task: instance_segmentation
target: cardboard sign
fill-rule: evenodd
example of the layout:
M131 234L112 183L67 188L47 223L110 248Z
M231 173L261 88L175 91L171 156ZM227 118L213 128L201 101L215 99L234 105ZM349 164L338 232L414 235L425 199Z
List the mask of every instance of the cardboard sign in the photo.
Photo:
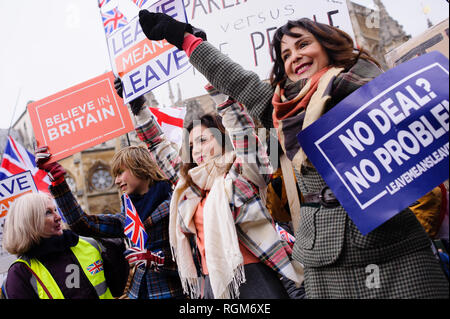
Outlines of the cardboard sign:
M49 146L49 151L53 154L52 161L56 161L78 152L129 132L133 130L133 125L127 107L123 104L123 100L117 95L113 85L114 81L113 73L109 72L41 100L28 105L28 110L38 146L43 145Z
M191 66L185 53L179 50L165 40L157 41L149 41L143 32L139 23L139 17L137 16L125 26L112 33L107 39L110 58L114 73L119 75L122 79L124 90L124 101L127 103L161 85L173 78L188 70ZM187 22L183 1L181 0L161 0L146 8L149 12L162 12L181 22Z
M393 67L399 64L426 53L434 51L438 51L449 58L449 18L434 26L419 36L413 38L386 54L385 57L387 63L389 67Z
M298 135L300 144L312 162L361 232L366 234L389 219L449 177L449 60L438 52L432 52L400 65L381 75L349 96Z
M318 0L314 1L306 0L190 0L184 0L186 14L190 24L205 31L207 35L208 42L246 69L254 72L263 80L268 79L273 65L273 61L270 54L270 48L275 31L289 20L295 20L305 17L323 23L332 25L346 32L354 38L352 26L346 1ZM197 70L193 69L170 81L172 88L179 84L183 99L204 95L204 87L208 82ZM170 102L167 97L169 90L166 84L153 91L160 102L164 99L167 106Z
M12 203L19 197L25 194L33 192L38 192L37 188L34 182L33 177L30 171L28 171L11 176L0 181L0 244L3 240L3 229L6 216ZM10 265L16 258L16 256L10 254L3 249L2 245L0 245L0 285L3 273L6 273Z

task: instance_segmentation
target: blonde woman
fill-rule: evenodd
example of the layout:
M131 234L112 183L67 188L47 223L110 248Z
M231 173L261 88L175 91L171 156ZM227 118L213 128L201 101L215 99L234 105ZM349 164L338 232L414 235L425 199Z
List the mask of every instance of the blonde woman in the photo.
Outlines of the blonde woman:
M64 229L61 218L51 197L44 193L30 193L22 196L14 201L7 215L4 228L3 247L10 253L19 256L9 269L7 277L2 288L3 298L13 299L113 299L113 295L120 295L125 283L128 269L126 261L123 257L124 246L112 241L100 243L91 238L81 237L69 230Z
M135 270L130 289L126 293L130 299L158 299L185 298L178 275L176 263L172 259L169 243L169 208L172 191L171 185L162 174L145 146L129 146L117 151L112 160L111 165L115 183L122 193L127 194L132 202L144 226L149 239L145 243L145 250L137 251L132 248L126 251L127 259ZM45 170L53 181L49 188L71 229L79 235L106 238L124 238L125 213L88 215L84 212L74 196L64 178L64 170L58 162L48 163L51 156L47 147L42 147L36 151L37 163L38 167ZM156 253L162 251L162 256Z

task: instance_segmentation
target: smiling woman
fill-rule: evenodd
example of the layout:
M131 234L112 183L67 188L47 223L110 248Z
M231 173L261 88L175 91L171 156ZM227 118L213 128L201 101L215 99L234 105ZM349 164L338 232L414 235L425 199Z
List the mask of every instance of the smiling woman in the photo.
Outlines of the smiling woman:
M302 194L299 220L292 257L304 266L306 298L448 298L448 283L430 249L428 238L412 212L406 209L380 227L365 236L361 234L338 201L334 199L333 204L325 203L321 199L325 193L332 193L316 169L309 161L297 139L298 134L349 95L382 73L377 62L363 50L355 47L351 37L338 28L313 21L307 18L288 22L276 31L272 42L274 63L269 83L262 81L254 71L244 69L209 43L185 32L183 47L192 65L207 78L209 82L221 92L235 98L246 106L250 114L259 120L267 128L275 127L283 150L295 170L299 188ZM386 269L382 279L381 289L371 289L367 284L366 266L374 263L381 269ZM391 234L402 234L395 237Z
M61 218L56 208L53 198L44 193L27 193L14 201L6 218L3 245L10 254L15 254L19 257L9 268L7 278L2 289L2 297L9 299L112 299L114 295L122 294L128 272L127 264L123 255L126 246L120 241L100 244L92 238L78 236L70 230L63 230ZM98 267L97 272L91 272L93 265ZM73 284L74 279L77 284Z
M281 41L281 56L283 61L287 76L291 81L295 82L301 79L308 78L329 65L329 59L325 50L311 33L299 27L295 27L290 30L290 32L293 36L286 34Z

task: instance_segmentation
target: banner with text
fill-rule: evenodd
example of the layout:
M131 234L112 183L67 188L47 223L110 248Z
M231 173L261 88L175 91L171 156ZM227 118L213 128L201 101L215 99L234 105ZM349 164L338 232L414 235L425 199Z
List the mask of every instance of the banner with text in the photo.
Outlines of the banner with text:
M348 33L354 38L353 30L346 2L342 0L318 0L314 1L302 0L184 0L186 14L190 24L205 31L209 42L244 68L257 73L262 80L269 78L273 63L270 53L270 48L273 36L277 28L282 26L289 20L295 20L305 17L323 23L333 25ZM173 87L180 85L183 99L204 95L204 87L207 81L198 71L193 69L170 81ZM162 103L169 104L168 94L169 90L166 84L153 91L158 100Z
M11 205L17 198L27 193L34 192L38 192L30 170L22 173L11 176L0 181L0 285L3 280L3 278L6 274L10 265L17 257L8 253L8 252L4 250L1 244L3 241L3 231L5 219Z
M352 94L299 134L299 141L307 155L362 233L366 234L389 219L435 187L449 178L449 59L437 52L432 52L402 64L381 75Z
M107 41L111 63L114 73L120 76L123 82L124 96L125 104L161 85L173 78L188 70L191 66L185 53L169 43L165 40L155 41L148 40L143 32L139 23L139 17L136 16L125 26L117 30L107 37ZM150 12L162 12L182 22L187 22L183 1L181 0L163 0L157 2L146 8Z
M134 127L128 110L123 101L117 94L114 88L114 73L109 72L55 94L46 98L28 105L28 110L38 146L43 145L49 146L49 151L53 154L52 161L56 161L96 145L132 131Z

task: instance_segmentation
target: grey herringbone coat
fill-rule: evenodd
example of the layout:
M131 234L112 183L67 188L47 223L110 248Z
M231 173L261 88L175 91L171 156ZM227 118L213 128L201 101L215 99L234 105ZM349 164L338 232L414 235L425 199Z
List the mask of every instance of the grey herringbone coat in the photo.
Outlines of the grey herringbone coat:
M305 283L307 298L448 298L449 290L448 282L430 248L430 242L423 228L408 208L366 236L361 234L342 207L328 209L320 206L302 205L300 213L300 223L296 236L293 257L305 266ZM215 88L246 105L250 114L259 120L267 128L273 128L272 114L273 110L272 99L274 91L270 84L259 79L258 75L253 72L245 70L207 42L202 42L191 54L190 61L196 69L202 73ZM338 77L333 84L335 94L330 104L330 109L349 94L378 75L381 71L371 63L361 59L352 68ZM326 184L314 168L303 167L301 172L296 172L299 186L303 193L319 192Z

